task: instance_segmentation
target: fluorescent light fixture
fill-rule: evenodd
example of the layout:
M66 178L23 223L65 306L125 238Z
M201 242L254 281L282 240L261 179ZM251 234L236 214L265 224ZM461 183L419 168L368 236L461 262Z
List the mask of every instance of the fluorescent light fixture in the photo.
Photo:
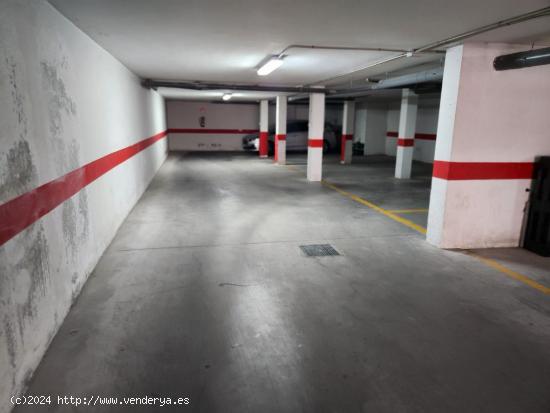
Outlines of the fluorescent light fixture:
M283 59L277 56L273 56L261 67L257 70L257 74L260 76L264 76L268 75L275 70L280 67L283 63Z
M231 99L233 95L230 93L224 93L222 97L223 100L226 101L227 101Z

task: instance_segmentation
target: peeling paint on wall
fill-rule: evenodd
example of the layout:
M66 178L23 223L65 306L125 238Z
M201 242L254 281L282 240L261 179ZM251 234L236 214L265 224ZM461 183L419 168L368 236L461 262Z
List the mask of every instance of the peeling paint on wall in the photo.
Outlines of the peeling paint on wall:
M62 116L63 113L70 115L76 115L76 105L72 99L67 94L65 85L62 79L58 76L57 67L42 60L41 64L43 84L45 89L49 92L49 103L48 107L49 111L50 132L53 137L59 137L63 129Z
M39 295L44 296L46 291L46 284L49 273L49 249L42 224L35 224L33 228L27 231L24 235L23 241L25 246L23 255L16 263L14 267L15 273L21 277L27 275L30 281L27 293L26 301L19 306L18 315L18 320L21 333L24 328L25 319L35 317L37 313L37 303Z
M5 202L69 172L120 147L127 147L139 139L166 129L163 100L157 93L142 89L138 78L65 19L46 0L26 1L0 1L0 126L0 204ZM9 396L22 393L59 326L121 222L165 158L166 143L160 144L130 161L131 167L121 167L81 191L0 247L0 413L10 410ZM113 183L120 179L133 189L129 194L116 192ZM108 109L101 102L108 98L113 109L121 113L121 119L111 119ZM97 125L97 131L83 129L83 122ZM108 91L108 96L100 96L94 92L94 87ZM90 79L91 84L82 84L79 75ZM90 68L90 60L98 66Z
M0 166L0 201L4 201L12 198L34 188L37 180L37 176L36 169L34 165L29 143L24 140L20 140L11 147L5 155L5 161Z
M21 138L23 138L27 135L28 131L28 120L25 112L23 95L19 88L18 78L17 73L18 68L13 57L6 57L6 65L8 69L8 76L9 82L11 89L11 93L13 105L13 109L17 115L18 124L21 126Z

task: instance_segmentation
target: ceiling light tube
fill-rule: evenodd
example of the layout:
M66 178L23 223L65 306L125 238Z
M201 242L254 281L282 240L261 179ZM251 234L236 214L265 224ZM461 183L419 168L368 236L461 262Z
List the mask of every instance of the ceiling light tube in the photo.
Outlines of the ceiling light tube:
M280 67L283 63L283 59L277 56L273 56L262 66L257 70L257 74L260 76L264 76L268 75L275 70Z
M223 100L226 101L230 100L232 98L232 94L230 93L224 93L222 97Z

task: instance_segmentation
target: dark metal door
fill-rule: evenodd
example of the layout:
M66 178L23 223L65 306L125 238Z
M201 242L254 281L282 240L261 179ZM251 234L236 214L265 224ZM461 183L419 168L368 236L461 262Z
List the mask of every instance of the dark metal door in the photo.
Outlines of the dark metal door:
M529 211L525 235L525 248L543 256L550 256L550 156L537 158L535 166L534 176L530 190Z

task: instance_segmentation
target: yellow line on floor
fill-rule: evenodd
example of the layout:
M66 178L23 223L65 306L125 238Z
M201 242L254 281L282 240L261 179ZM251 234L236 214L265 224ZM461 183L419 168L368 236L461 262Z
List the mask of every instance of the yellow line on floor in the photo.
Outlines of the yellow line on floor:
M334 190L344 196L368 207L402 224L423 234L426 234L427 230L425 228L397 215L395 210L391 211L380 207L358 196L348 192L325 180L320 181L325 186ZM526 276L510 269L492 259L486 258L471 251L465 251L466 254L475 258L489 267L502 273L509 277L525 284L547 295L550 295L550 289Z
M368 207L388 217L393 220L402 224L422 234L426 234L426 229L421 226L390 211L376 205L358 196L348 192L341 189L335 185L325 180L320 181L323 185L332 189L344 196Z
M428 209L422 208L424 209L411 209L393 210L389 210L389 212L398 214L417 213L423 213L428 212Z
M550 288L547 287L539 283L524 275L510 269L501 264L495 260L488 258L482 256L478 254L471 251L465 251L466 254L475 258L486 265L506 275L511 278L521 282L527 285L538 290L547 295L550 295Z

